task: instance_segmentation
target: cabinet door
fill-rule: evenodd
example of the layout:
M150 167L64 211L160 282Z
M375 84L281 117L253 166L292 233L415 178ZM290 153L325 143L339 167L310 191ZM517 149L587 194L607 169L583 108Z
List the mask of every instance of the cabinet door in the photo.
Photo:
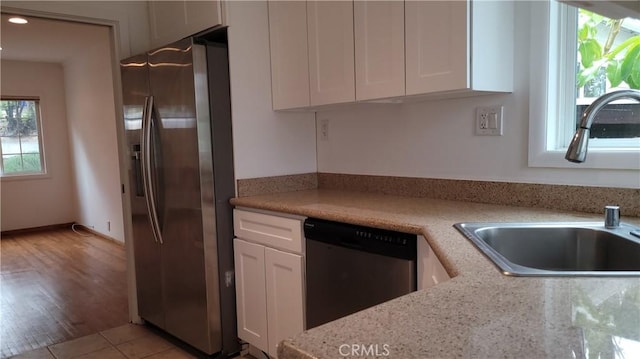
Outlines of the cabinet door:
M405 6L406 36L406 95L467 89L469 85L469 29L470 1L406 1Z
M308 34L309 40L310 100L311 105L320 105L355 101L354 50L353 19L353 1L308 1L307 6Z
M303 284L303 271L302 256L283 252L269 248L265 248L266 285L268 321L269 345L268 353L273 357L277 357L277 346L279 342L300 333L304 330L304 316L303 305L304 301Z
M404 19L404 1L354 1L355 66L356 92L356 100L365 100L389 97L403 96L405 92L405 62L404 35L405 28Z
M309 94L309 70L307 32L307 6L305 1L278 1L270 0L268 5L269 13L269 25L272 85L273 110L306 107L310 105Z
M216 0L196 1L183 0L179 1L149 1L149 15L151 40L151 44L153 48L165 45L204 30L213 26L221 24L220 11L220 2Z
M260 245L247 242L236 238L234 241L234 251L236 286L236 296L238 337L248 342L263 351L268 351L266 290L265 289L265 247Z

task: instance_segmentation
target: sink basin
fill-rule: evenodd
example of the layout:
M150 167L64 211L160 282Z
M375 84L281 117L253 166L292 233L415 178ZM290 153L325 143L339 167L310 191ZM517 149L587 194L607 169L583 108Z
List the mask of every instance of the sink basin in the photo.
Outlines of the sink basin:
M623 223L616 229L606 229L602 223L458 223L453 226L460 231L506 275L521 276L640 276L640 239L630 233L638 228Z

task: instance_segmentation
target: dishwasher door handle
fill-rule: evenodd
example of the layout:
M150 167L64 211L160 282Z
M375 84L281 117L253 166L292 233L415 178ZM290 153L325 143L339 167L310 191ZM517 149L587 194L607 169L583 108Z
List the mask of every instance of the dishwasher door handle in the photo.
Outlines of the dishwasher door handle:
M346 238L340 237L337 244L345 247L357 249L362 249L363 246L360 240L350 238Z

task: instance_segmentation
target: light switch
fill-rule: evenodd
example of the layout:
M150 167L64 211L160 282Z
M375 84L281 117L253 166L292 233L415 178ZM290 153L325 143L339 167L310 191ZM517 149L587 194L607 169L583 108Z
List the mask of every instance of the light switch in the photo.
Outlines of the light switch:
M488 120L489 118L488 127L490 129L497 129L498 127L498 117L497 113L493 112L492 111L489 115Z

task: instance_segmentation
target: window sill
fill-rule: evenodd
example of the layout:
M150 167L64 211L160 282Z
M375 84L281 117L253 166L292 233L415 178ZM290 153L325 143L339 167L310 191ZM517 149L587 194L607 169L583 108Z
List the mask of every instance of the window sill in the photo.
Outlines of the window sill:
M5 182L18 181L41 180L46 179L50 179L51 175L48 173L39 173L37 174L26 174L10 175L6 175L0 176L0 181Z
M530 151L528 163L530 167L564 168L579 169L598 169L625 170L636 171L640 170L640 151L626 150L604 150L590 149L585 163L573 163L568 161L564 158L566 151L557 150L555 151L541 151L537 153Z

